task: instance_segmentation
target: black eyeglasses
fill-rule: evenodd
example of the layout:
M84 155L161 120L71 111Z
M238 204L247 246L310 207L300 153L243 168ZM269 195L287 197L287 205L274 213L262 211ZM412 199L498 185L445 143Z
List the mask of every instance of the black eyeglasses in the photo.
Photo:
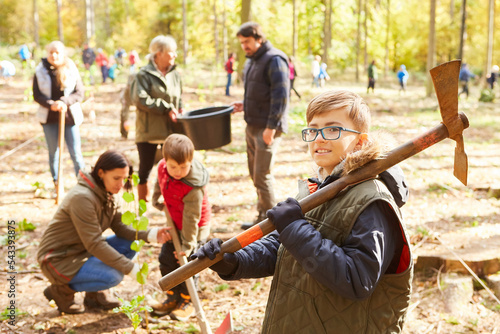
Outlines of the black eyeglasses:
M312 128L307 128L302 131L302 137L303 141L307 142L311 142L315 140L320 132L322 136L325 140L336 140L340 138L342 130L343 131L351 132L359 134L362 132L360 132L342 127L336 126L325 127L320 129Z

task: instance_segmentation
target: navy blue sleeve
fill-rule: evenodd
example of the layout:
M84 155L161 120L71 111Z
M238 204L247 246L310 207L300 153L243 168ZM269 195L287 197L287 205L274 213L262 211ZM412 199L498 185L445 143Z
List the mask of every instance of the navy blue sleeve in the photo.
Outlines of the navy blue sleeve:
M231 275L220 275L220 277L226 280L236 280L244 278L257 278L271 276L274 274L277 257L277 252L280 245L279 239L279 235L277 231L275 231L262 238L252 243L240 250L234 253L238 259L238 266L235 272Z
M282 232L279 237L283 245L310 275L320 283L343 297L355 300L362 300L371 295L381 277L387 270L393 261L394 255L402 240L401 231L395 215L385 202L377 201L368 206L357 219L350 234L343 245L339 246L329 239L323 239L320 233L306 221L302 219L289 224Z

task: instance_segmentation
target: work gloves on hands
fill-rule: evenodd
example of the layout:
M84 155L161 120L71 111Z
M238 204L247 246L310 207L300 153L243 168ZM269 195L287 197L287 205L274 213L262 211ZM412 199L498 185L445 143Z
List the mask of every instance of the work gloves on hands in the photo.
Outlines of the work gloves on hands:
M274 207L266 212L266 214L269 219L274 225L280 234L290 223L300 219L305 219L303 214L299 202L293 198L289 197L287 200L279 203Z
M194 253L190 257L191 260L198 258L201 260L207 257L212 261L221 251L221 246L223 242L220 238L215 238L210 240L201 247ZM237 257L232 253L225 253L223 259L210 267L214 271L223 276L232 275L235 271L238 266L239 262Z

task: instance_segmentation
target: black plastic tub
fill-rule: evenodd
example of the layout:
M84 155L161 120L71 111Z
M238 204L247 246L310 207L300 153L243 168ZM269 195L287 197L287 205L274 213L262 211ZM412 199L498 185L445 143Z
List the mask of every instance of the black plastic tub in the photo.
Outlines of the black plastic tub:
M222 106L218 107L211 107L185 112L178 118L178 122L182 125L184 133L192 140L196 150L206 150L218 148L228 144L231 142L231 114L234 108L233 106Z

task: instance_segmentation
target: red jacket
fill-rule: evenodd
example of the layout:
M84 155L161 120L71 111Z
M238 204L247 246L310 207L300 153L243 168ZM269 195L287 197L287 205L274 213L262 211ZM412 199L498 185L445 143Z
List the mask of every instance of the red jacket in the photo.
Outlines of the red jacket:
M159 162L158 169L158 180L161 192L170 215L178 230L183 230L183 224L190 223L183 220L189 219L199 227L209 225L211 213L211 207L204 187L208 184L209 177L208 172L198 160L192 160L191 170L187 176L179 180L174 179L168 174L165 160L163 159ZM190 198L194 200L186 203L186 197L191 191L200 192L199 194L192 193ZM187 208L185 204L191 204Z
M98 66L103 67L103 66L107 66L109 61L105 53L103 52L102 52L98 54L95 60Z
M233 68L235 60L234 58L229 58L226 63L225 65L225 69L228 74L232 74L234 72Z

